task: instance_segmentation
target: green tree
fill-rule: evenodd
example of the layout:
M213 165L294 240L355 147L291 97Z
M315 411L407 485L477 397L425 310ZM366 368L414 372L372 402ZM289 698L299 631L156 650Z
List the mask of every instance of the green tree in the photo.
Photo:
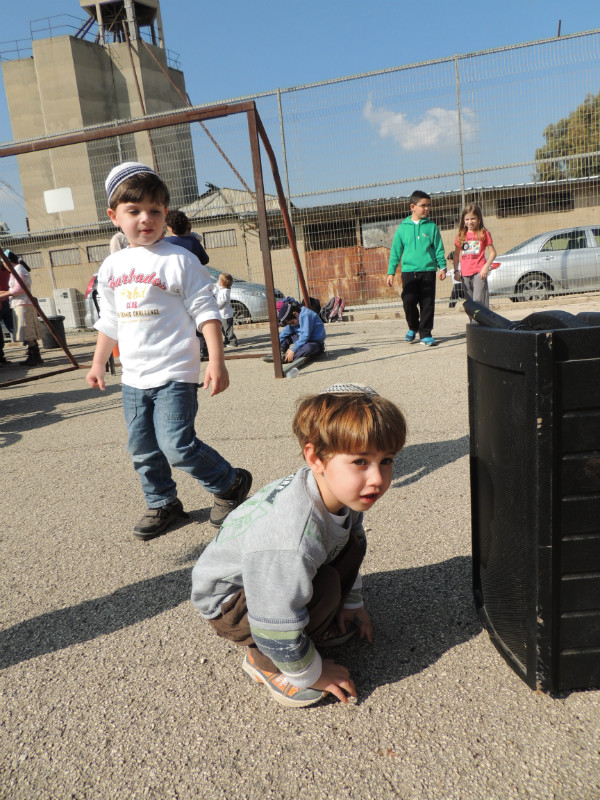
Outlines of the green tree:
M600 91L597 95L588 94L584 101L567 117L561 119L555 124L550 124L544 131L545 144L536 150L536 179L541 181L556 180L567 178L582 178L600 174ZM553 159L542 163L541 159Z

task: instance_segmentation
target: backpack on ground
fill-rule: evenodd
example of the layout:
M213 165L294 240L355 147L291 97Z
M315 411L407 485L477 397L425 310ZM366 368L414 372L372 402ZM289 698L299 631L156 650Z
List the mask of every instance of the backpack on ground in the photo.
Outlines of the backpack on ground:
M345 306L345 302L340 296L333 296L321 310L321 317L324 322L342 321L343 317L343 313Z
M310 309L314 311L315 313L320 314L321 310L321 305L318 299L313 297L309 297ZM305 306L304 299L302 302L302 306Z

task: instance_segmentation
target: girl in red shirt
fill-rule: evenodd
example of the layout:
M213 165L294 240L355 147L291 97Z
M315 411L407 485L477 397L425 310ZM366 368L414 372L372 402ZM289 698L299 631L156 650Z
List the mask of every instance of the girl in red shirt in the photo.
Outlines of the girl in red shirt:
M481 209L477 204L472 203L465 206L462 212L458 233L455 241L454 262L455 270L460 269L465 296L489 308L489 294L487 280L488 273L496 254L491 235L484 225Z

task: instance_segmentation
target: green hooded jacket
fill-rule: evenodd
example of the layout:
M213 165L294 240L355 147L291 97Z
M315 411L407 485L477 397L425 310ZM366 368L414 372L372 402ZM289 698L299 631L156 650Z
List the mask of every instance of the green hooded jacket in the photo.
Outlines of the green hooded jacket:
M442 239L437 225L428 218L423 219L416 223L409 216L400 224L395 233L391 249L387 275L395 275L397 268L400 263L402 272L433 271L447 268Z

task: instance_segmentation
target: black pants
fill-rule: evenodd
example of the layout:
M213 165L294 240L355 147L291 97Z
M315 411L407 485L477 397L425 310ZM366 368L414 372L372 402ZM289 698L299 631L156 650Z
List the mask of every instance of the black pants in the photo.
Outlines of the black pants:
M402 272L401 276L402 284L402 299L407 323L410 330L418 332L421 339L431 336L432 332L434 319L436 284L436 271L409 272Z
M224 340L224 344L237 343L237 338L234 332L234 318L233 317L222 320L222 331Z

